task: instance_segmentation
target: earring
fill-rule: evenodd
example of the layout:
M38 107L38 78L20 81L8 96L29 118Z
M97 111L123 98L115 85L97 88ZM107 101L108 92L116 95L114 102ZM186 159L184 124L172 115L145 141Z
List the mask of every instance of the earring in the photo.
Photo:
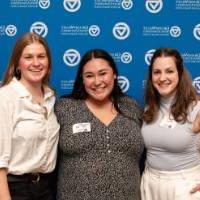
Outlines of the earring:
M16 75L19 79L21 75L21 71L19 67L18 66L15 70Z

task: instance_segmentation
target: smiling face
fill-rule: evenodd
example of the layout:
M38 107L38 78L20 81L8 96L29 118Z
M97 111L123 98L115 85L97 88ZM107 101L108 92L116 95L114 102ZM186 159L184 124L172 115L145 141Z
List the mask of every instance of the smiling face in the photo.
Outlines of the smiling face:
M20 81L25 85L42 85L42 82L48 72L49 68L49 63L46 50L45 49L43 45L37 42L35 42L25 47L19 60L19 68L21 72L21 77Z
M101 102L110 101L110 96L114 86L114 81L116 78L116 76L113 71L109 64L106 60L99 58L94 58L85 64L83 68L83 73L82 73L84 88L85 86L85 91L87 92L89 100Z
M163 57L157 57L154 61L152 67L152 82L154 87L157 91L162 97L168 97L173 96L175 95L177 90L177 86L179 82L179 77L174 57L167 56L167 57L161 56Z

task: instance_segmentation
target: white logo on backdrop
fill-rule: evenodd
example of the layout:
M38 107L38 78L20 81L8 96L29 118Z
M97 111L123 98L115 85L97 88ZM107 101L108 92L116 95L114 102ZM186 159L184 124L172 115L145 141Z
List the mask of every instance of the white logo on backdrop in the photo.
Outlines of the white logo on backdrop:
M120 23L115 24L113 28L113 34L115 37L116 38L120 40L123 40L128 38L130 34L130 28L127 24L123 22L118 22Z
M89 28L89 34L94 37L98 36L100 34L100 30L99 26L95 25L91 25Z
M197 89L195 90L199 93L197 94L200 94L200 76L198 77L196 77L193 81L193 86Z
M130 63L132 61L132 57L131 53L127 52L123 52L125 53L122 53L121 57L121 61L126 64Z
M172 26L170 29L170 35L173 37L179 37L181 34L181 28L177 26Z
M59 88L66 90L66 89L70 89L71 90L72 89L74 84L74 80L72 79L70 80L61 80L60 85L61 87Z
M39 0L39 6L43 9L47 9L50 5L50 0Z
M7 25L5 31L5 33L9 36L14 36L17 32L17 27L14 25Z
M151 59L155 51L155 49L150 49L152 50L148 50L145 54L145 63L148 65L150 65Z
M63 5L66 11L71 12L75 12L79 10L81 6L81 0L64 0L63 3Z
M163 1L161 0L146 0L145 4L146 8L150 13L155 13L153 14L160 12L163 6Z
M45 23L41 22L36 22L32 24L30 30L30 32L33 32L43 37L47 37L46 36L48 32L48 29Z
M133 1L131 0L123 0L121 6L122 4L122 8L125 10L130 10L133 6Z
M123 92L127 92L130 86L129 80L124 76L118 76L118 83L120 87Z
M199 40L200 40L200 24L198 24L194 27L193 32L193 34L196 39Z
M67 50L66 50L63 56L63 60L65 64L71 67L75 66L79 64L80 60L81 59L80 54L77 50L73 49L69 49Z

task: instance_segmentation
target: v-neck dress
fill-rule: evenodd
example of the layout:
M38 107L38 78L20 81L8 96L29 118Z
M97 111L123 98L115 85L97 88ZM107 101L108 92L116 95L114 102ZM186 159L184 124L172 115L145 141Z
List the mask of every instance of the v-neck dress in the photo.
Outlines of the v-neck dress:
M86 105L84 100L77 100L66 98L62 98L57 104L55 110L59 122L61 126L60 132L59 149L60 147L58 171L57 200L140 200L140 183L139 160L143 150L144 145L140 130L141 120L141 111L135 102L128 97L121 98L119 106L123 113L124 114L117 114L115 118L107 126L101 122L98 118L96 118Z

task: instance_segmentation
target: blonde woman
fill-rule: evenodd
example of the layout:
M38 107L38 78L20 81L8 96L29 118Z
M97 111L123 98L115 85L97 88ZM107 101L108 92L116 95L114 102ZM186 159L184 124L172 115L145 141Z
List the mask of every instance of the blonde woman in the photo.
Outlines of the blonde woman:
M43 38L34 33L27 33L18 39L14 47L8 67L3 81L3 85L0 89L0 162L0 200L52 200L53 198L51 191L48 185L48 174L54 170L56 162L59 125L56 118L54 111L55 96L53 91L49 88L48 83L51 67L51 61L50 52L47 44Z

